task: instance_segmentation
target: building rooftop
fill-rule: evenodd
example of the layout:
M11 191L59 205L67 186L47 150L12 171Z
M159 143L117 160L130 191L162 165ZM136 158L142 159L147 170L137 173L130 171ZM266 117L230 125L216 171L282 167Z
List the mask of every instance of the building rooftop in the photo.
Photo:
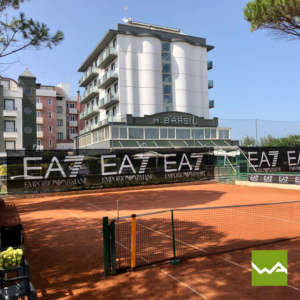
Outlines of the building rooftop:
M20 77L29 77L36 78L28 69L27 67L26 69L23 73L18 76Z

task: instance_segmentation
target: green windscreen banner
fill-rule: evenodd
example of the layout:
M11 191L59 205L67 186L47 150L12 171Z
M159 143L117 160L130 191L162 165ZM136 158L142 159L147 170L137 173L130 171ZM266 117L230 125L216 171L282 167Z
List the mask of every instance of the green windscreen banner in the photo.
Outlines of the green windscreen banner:
M180 151L165 149L153 151L147 149L120 150L113 152L106 150L46 150L42 151L24 150L7 150L7 181L1 182L7 186L8 193L32 193L78 189L106 187L117 187L135 185L166 183L212 179L214 178L214 157L212 148L192 148Z

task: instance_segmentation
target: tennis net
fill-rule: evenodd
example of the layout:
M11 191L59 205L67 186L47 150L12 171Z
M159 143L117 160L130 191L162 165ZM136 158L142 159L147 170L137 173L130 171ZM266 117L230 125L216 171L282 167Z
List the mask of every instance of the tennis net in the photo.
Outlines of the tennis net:
M186 258L203 256L247 248L294 238L300 236L300 200L291 202L284 202L264 204L217 207L209 207L190 209L176 209L140 215L134 215L113 220L114 237L111 241L111 249L116 252L111 255L116 260L113 265L119 270L171 260L175 258Z

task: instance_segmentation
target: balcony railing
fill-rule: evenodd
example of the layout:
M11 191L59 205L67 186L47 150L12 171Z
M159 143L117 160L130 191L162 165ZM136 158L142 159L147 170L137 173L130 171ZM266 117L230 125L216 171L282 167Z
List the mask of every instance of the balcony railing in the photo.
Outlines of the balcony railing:
M37 132L36 135L37 133L37 138L43 138L43 131L37 131Z
M214 108L214 100L209 100L209 109Z
M89 67L83 76L79 81L79 86L82 87L86 87L90 82L91 81L96 77L97 77L99 73L99 69L94 67Z
M36 103L36 110L42 110L43 108L43 104L41 103Z
M17 117L17 107L7 106L6 106L3 111L3 116L6 117Z
M76 121L70 121L69 123L69 127L77 127L78 126L78 122Z
M121 117L117 116L112 116L114 117L109 117L101 121L98 122L99 126L103 126L108 124L111 123L117 123L121 122Z
M36 124L43 124L43 117L36 117Z
M84 104L86 103L94 97L98 95L99 93L99 91L97 87L95 86L91 86L93 87L89 88L81 95L80 100L81 103Z
M214 86L213 84L213 80L208 80L208 89L215 87Z
M100 89L104 89L113 83L118 80L118 71L114 70L109 70L104 76L99 79L97 83L97 87Z
M17 130L17 128L4 128L4 138L13 139L17 139L18 135Z
M107 94L104 98L100 99L100 100L98 104L98 108L101 109L105 109L113 105L114 105L119 102L119 94L117 93L109 93L111 94Z
M69 114L78 114L78 112L77 108L69 108Z
M79 134L75 133L71 133L70 135L70 139L73 139Z
M99 109L97 105L93 105L95 106L90 106L86 109L80 114L80 120L85 120L90 118L95 115L99 114Z
M98 68L104 69L116 58L118 53L117 49L113 47L108 47L110 48L106 48L100 57L99 64L98 63Z
M211 61L207 61L207 69L210 70L213 68L213 62Z

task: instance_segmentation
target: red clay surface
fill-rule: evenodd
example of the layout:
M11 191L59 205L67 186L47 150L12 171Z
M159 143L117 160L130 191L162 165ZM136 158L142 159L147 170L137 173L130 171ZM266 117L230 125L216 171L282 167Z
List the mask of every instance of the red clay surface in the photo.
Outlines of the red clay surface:
M135 272L129 272L104 278L103 267L102 216L114 218L117 211L116 200L119 200L120 216L153 212L161 210L210 206L223 206L300 200L299 191L217 184L161 188L157 189L107 193L103 190L97 194L82 194L41 198L7 201L4 209L2 200L0 208L1 225L17 224L22 222L25 233L25 256L31 267L31 280L37 291L39 299L208 299L212 300L247 299L300 299L300 239L292 240L258 247L254 249L275 250L288 250L289 272L287 287L251 287L251 249L192 259L184 259L178 266L172 266L168 262L151 266L137 268Z

